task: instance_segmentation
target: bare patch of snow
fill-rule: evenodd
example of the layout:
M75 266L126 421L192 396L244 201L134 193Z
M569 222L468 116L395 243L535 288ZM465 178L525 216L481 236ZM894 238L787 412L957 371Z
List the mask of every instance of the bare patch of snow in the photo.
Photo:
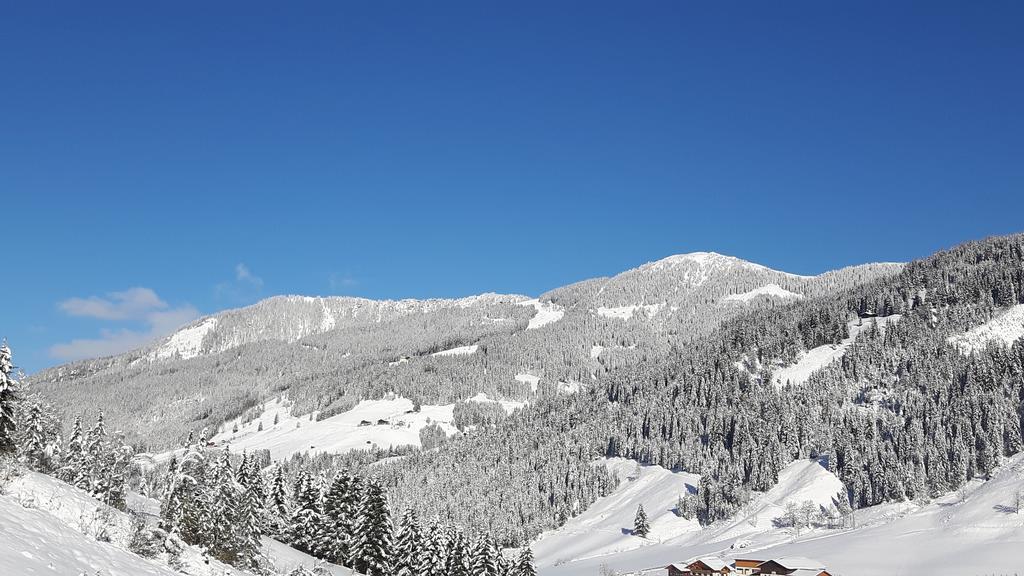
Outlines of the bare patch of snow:
M523 402L496 400L490 398L486 393L481 392L467 399L468 402L493 403L499 403L506 412L510 414L519 408L521 408L527 404Z
M622 320L628 320L632 318L637 311L641 311L649 318L655 316L665 305L665 303L641 305L635 305L616 307L599 307L596 312L598 316Z
M590 352L590 357L594 359L598 358L603 351L605 347L598 345L592 345Z
M982 350L993 342L1006 346L1010 346L1024 335L1024 304L1017 304L1009 308L991 320L970 330L963 334L950 337L947 341L954 346L963 354L968 355L974 352Z
M798 299L803 298L803 295L785 289L775 284L770 284L742 293L725 296L722 300L725 301L746 303L755 298L763 296L776 298L789 299Z
M202 344L206 335L216 327L217 318L209 317L194 325L180 330L169 336L163 344L152 352L151 359L164 359L178 356L183 359L192 358L202 353Z
M842 340L839 344L819 346L801 353L795 364L777 369L772 376L772 382L778 387L784 386L787 382L794 385L801 385L805 383L812 373L828 365L842 357L859 334L872 326L873 322L877 322L880 329L884 329L889 323L898 321L901 315L893 315L874 319L854 320L848 323L849 336Z
M317 421L317 413L293 415L290 402L271 400L265 403L261 415L246 424L239 419L226 423L223 430L211 439L218 446L229 445L233 451L267 449L273 459L279 460L300 452L319 453L343 453L354 449L410 445L420 446L419 431L430 423L437 423L449 435L456 433L453 421L454 404L436 406L423 404L418 412L413 412L413 402L405 397L375 400L362 400L351 410ZM238 432L231 432L237 424Z
M530 385L533 392L537 391L538 384L541 378L527 373L520 373L515 376L515 380L525 383Z
M462 346L446 350L433 353L431 356L446 356L467 355L475 353L478 350L479 346L474 344L475 345Z
M537 299L526 300L518 303L519 305L535 307L536 313L530 320L526 330L536 329L558 321L564 316L564 308L552 302L541 302Z

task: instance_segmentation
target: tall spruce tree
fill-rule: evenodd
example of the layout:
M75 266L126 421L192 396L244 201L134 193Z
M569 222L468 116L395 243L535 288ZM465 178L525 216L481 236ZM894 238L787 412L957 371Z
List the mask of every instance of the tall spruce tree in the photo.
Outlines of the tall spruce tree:
M646 538L650 531L647 516L641 503L638 507L634 521L633 534L641 537Z
M16 427L15 406L18 398L17 393L17 382L13 375L12 353L5 340L0 347L0 456L13 454L17 447L13 436Z
M355 524L351 554L352 568L369 576L391 576L391 530L390 514L383 490L377 482L368 479L364 485Z

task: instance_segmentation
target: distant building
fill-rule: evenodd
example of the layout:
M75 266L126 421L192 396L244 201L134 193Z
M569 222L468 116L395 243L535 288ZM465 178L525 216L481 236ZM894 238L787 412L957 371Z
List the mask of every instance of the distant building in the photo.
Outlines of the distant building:
M759 566L756 574L767 575L802 576L832 576L826 569L824 564L815 560L803 557L784 557L766 561Z
M833 576L820 561L802 557L783 557L767 560L747 558L738 558L732 564L716 556L706 556L684 563L674 563L666 566L667 576L718 576L723 575L746 576Z
M684 564L673 563L667 566L666 568L669 576L691 576L692 573L690 572L688 567Z
M697 559L687 565L688 569L693 576L713 576L731 574L733 570L727 561L717 556L706 556Z

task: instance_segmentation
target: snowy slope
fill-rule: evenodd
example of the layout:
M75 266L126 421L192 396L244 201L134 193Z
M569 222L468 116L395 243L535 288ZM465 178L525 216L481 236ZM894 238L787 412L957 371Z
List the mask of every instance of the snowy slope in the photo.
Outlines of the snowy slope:
M678 517L673 511L679 496L697 488L699 476L686 473L674 473L658 466L640 466L633 460L614 458L602 461L595 465L605 465L619 477L620 485L613 493L598 500L583 513L571 519L559 529L542 534L531 547L538 561L549 564L610 554L647 546L680 534L700 529L698 522ZM637 508L641 503L645 507L651 530L646 539L628 534L632 528Z
M339 453L376 446L380 448L409 445L420 446L420 430L433 423L438 424L449 436L458 432L453 424L454 404L442 405L421 405L419 412L413 412L413 402L407 398L396 397L377 400L363 400L350 410L316 422L317 413L298 415L291 413L292 403L286 399L266 401L258 417L245 424L240 418L227 423L221 432L210 439L219 446L228 445L232 451L267 449L274 460L286 458L297 452L322 453ZM466 401L500 403L508 414L523 406L523 402L490 399L485 393L478 393ZM236 425L239 431L232 432Z
M49 476L30 472L14 479L4 487L6 492L0 499L0 574L11 575L98 573L107 576L165 575L178 574L159 559L147 560L128 551L132 522L129 515L102 504L84 492ZM186 573L196 576L221 576L231 574L242 576L246 573L207 557L197 548L187 545L181 553L180 561ZM150 508L154 500L143 499Z
M23 507L14 496L0 496L0 574L23 576L38 574L69 575L98 573L113 576L171 576L178 573L169 568L146 560L114 544L101 542L71 527L44 510Z
M798 299L803 298L802 294L796 293L785 289L775 284L770 284L738 294L729 295L724 297L723 301L739 302L746 303L758 297L771 297L785 299Z
M697 475L673 473L656 466L642 467L637 481L622 483L616 491L600 500L584 513L557 530L543 534L533 546L541 576L597 574L602 563L622 572L662 566L706 554L722 554L734 544L751 542L772 543L784 541L790 537L788 531L777 527L773 521L782 516L787 502L799 503L808 500L825 507L831 505L837 492L843 489L843 484L817 461L802 460L791 463L779 473L779 482L770 491L756 496L749 505L734 518L702 529L696 522L675 517L671 510L685 485L697 486L700 479ZM636 509L641 502L652 519L652 531L647 541L622 532L621 528L631 528ZM636 464L617 464L632 461L613 460L614 465L628 469Z
M519 304L525 306L531 306L535 308L536 313L529 321L527 328L528 330L537 329L562 319L565 313L564 308L551 302L540 302L537 298L519 302Z
M819 346L801 353L796 363L778 369L773 373L772 382L778 387L784 386L787 382L793 385L801 385L806 383L811 374L841 358L845 353L847 349L860 334L872 326L872 320L858 320L848 322L848 330L849 336L836 345L831 344ZM888 323L898 321L901 315L892 315L887 317L875 319L880 329L884 329Z
M1024 336L1024 304L1019 304L1011 307L999 314L991 320L970 330L964 334L951 337L947 340L965 354L981 350L993 342L1006 346L1012 345L1015 341Z
M814 461L797 461L781 471L779 485L762 495L733 519L654 544L612 554L587 557L553 553L544 547L544 538L536 546L540 576L588 576L599 573L602 565L621 573L638 572L661 574L665 565L712 553L730 560L740 557L765 559L786 556L804 556L824 562L831 573L841 576L961 576L1024 573L1024 513L1014 513L1014 494L1024 490L1024 453L1007 460L987 481L975 479L962 494L950 493L928 504L890 503L856 511L856 528L838 529L818 528L796 535L789 530L771 526L771 520L787 501L813 500L822 503L842 484ZM603 535L578 532L578 539L600 543ZM625 502L622 508L635 511L636 501ZM586 542L573 542L574 548L587 548ZM604 550L613 547L602 543Z
M218 446L226 444L234 451L268 449L275 460L289 457L293 453L305 451L314 454L323 452L338 453L375 446L383 448L406 445L420 446L419 431L430 423L436 422L450 435L458 432L452 424L454 404L439 406L422 405L420 412L413 412L413 401L403 398L360 401L353 409L316 422L316 414L292 415L290 402L286 400L266 402L259 417L246 424L236 421L226 423L224 431L211 438ZM240 429L236 434L231 431L236 423ZM261 422L264 430L258 429Z

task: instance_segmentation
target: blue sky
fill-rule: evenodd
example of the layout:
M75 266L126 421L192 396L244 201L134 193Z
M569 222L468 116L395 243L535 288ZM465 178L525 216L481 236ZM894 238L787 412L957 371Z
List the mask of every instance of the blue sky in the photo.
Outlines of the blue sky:
M0 195L5 279L0 285L0 334L10 339L17 362L29 372L71 358L130 347L194 317L280 293L357 295L378 298L459 296L488 291L535 294L577 280L616 272L674 253L711 249L796 273L814 273L854 263L913 259L967 239L1024 230L1024 74L1024 3L867 2L846 4L815 2L276 2L9 2L0 18Z

